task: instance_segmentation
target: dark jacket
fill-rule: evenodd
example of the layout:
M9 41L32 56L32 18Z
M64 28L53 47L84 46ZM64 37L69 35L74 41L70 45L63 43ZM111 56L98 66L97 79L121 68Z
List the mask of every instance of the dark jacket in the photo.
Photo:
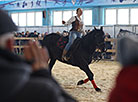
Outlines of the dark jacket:
M0 87L0 102L76 102L73 98L66 93L52 77L46 69L44 69L34 72L32 72L31 67L30 65L26 63L23 59L16 55L8 51L1 49L0 50L0 82L1 80Z

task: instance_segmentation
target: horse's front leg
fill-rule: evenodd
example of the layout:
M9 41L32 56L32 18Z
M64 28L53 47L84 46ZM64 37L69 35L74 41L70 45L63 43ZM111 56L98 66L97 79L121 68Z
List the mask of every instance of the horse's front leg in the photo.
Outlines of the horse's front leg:
M90 80L95 90L99 92L101 91L101 89L97 87L97 86L94 80L94 75L90 70L88 66L88 65L84 67L80 67L86 74L88 77L88 78L84 80L80 80L77 85L81 85L88 82Z
M55 64L56 60L57 59L51 59L49 65L49 70L50 74L53 73L51 72L54 64Z

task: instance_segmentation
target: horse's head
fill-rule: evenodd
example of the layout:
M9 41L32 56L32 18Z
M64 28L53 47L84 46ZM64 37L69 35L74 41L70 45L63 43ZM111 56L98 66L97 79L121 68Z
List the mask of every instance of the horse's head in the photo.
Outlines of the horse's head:
M117 38L128 37L132 36L136 36L136 38L138 34L134 33L136 32L130 32L132 31L120 29L119 34L118 32Z
M100 52L104 52L105 50L104 36L105 35L103 29L103 27L99 28L101 29L96 29L96 28L95 26L93 31L94 33L94 38L96 43L96 47L102 51Z

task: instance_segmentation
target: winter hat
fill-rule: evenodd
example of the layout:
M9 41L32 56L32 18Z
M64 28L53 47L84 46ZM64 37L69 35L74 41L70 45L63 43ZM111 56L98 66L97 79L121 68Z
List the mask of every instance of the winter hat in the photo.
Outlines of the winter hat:
M0 37L2 35L10 32L17 31L17 27L12 20L8 14L4 11L0 9Z

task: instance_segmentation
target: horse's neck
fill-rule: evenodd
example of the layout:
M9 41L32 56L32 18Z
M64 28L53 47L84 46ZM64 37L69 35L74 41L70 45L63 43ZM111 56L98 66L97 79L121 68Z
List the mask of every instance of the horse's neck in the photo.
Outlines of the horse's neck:
M91 52L95 51L96 47L95 38L94 40L94 35L90 34L92 35L89 34L85 36L82 40L82 44L83 48L85 48L88 53L93 53Z

